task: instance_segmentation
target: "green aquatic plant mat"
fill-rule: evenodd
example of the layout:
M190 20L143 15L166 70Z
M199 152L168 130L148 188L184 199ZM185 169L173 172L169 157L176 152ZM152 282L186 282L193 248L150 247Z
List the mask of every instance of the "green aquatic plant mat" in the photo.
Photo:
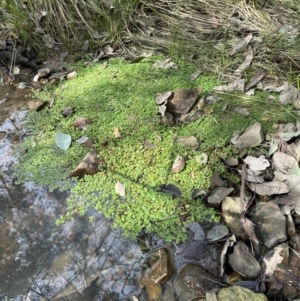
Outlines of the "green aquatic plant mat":
M240 180L225 169L221 161L232 155L234 150L229 142L234 130L243 130L257 120L262 120L265 130L269 131L275 120L291 120L292 112L288 109L282 110L275 104L262 112L262 104L268 98L263 92L252 98L236 95L222 95L222 100L206 108L204 116L193 122L180 124L174 127L166 127L160 123L156 101L157 94L178 89L190 89L201 86L204 94L208 95L213 88L220 83L212 76L205 74L192 81L189 76L198 68L181 61L177 62L178 69L153 69L152 64L160 58L151 57L135 65L121 59L112 59L107 62L86 66L80 63L73 66L79 75L74 79L62 82L58 86L38 94L38 98L54 103L53 107L28 114L25 129L30 135L25 139L18 149L19 162L16 167L16 174L20 182L31 180L40 185L47 185L52 189L71 190L71 195L68 201L68 212L57 221L62 222L76 214L84 214L88 208L93 207L114 220L116 226L121 227L126 235L134 237L143 229L147 232L155 232L167 240L179 241L185 238L185 225L191 221L218 220L213 209L207 207L201 198L196 200L192 199L192 191L197 189L209 192L211 175L217 170L227 181L226 185L237 184ZM89 151L82 143L75 142L84 136L94 138L94 147L100 162L98 174L77 179L69 177ZM195 151L175 141L177 136L196 136L200 142L200 148ZM181 192L181 196L173 199L172 194L162 193L159 188L162 184L174 184ZM172 173L171 167L178 154L184 157L186 162L185 169L179 173ZM84 130L73 127L73 121L79 117L87 118L90 122ZM233 112L232 106L243 105L252 113L246 117ZM58 147L57 140L67 137L58 133L70 135L72 139L70 147ZM62 116L62 111L68 107L74 107L74 114L67 117ZM201 153L206 153L209 158L208 164L204 165L198 160ZM121 183L125 188L126 193L118 194L115 189L116 183ZM223 111L224 104L228 104L228 109Z

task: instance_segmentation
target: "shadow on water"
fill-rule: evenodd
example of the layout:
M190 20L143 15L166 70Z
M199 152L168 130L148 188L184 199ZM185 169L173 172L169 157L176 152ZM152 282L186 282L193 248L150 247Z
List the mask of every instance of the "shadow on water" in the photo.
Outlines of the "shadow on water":
M0 87L0 134L0 196L0 300L70 300L74 301L103 300L128 300L129 296L138 294L139 290L136 284L136 279L140 272L143 260L143 256L139 247L136 243L124 239L119 231L112 228L112 222L104 218L93 210L89 211L87 216L71 221L59 227L55 225L56 218L66 210L65 201L67 194L58 192L49 192L46 188L37 186L29 182L19 186L12 177L13 168L17 162L12 154L17 142L14 133L20 127L22 118L26 115L26 102L24 98L25 93L15 90L11 86ZM89 216L94 216L94 222L88 222Z

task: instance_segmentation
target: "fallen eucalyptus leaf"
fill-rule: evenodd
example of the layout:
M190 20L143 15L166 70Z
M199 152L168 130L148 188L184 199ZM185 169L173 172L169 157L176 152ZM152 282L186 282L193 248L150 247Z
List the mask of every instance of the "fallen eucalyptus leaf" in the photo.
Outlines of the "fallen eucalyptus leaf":
M194 81L193 80L197 79L202 72L202 70L201 72L198 68L192 75L191 73L190 80Z
M89 41L87 40L85 41L84 41L83 45L81 49L82 49L82 52L86 52L88 50L89 46Z
M250 65L253 59L254 53L253 49L251 45L249 45L247 50L247 54L245 59L243 63L234 71L234 75L239 76L240 76L245 69Z
M258 194L259 195L267 195L269 196L277 194L284 194L290 192L290 188L289 185L288 185L283 182L279 181L270 181L272 182L259 183L255 183L247 182L248 187L254 192Z
M267 74L266 71L262 71L255 74L255 75L250 78L250 79L247 83L245 87L245 91L247 91L251 88L257 85L266 75Z
M115 190L118 195L122 197L125 196L125 187L122 183L118 182L115 184Z
M298 137L300 135L300 131L295 131L297 132L289 132L279 133L279 135L284 141L288 141L292 139L294 137Z
M291 174L291 169L295 166L294 171L296 170L297 172L297 170L296 166L299 169L297 160L291 156L288 155L282 152L281 152L278 151L273 154L273 163L276 169L285 174Z
M235 54L241 50L249 44L252 39L253 35L251 34L250 34L244 38L240 39L237 39L233 42L232 47L232 51L230 55L234 55Z
M272 142L271 141L269 150L268 155L270 156L278 150L278 144L273 142Z
M234 106L233 111L243 116L249 116L250 114L250 113L247 108L235 107Z
M70 146L72 140L71 135L60 132L57 132L55 136L55 142L57 146L61 149L66 151Z
M89 138L87 136L83 136L77 140L75 141L79 144L82 144L86 142Z
M97 152L93 151L90 152L88 152L76 168L70 175L69 177L77 177L81 178L85 176L86 175L93 175L99 172L98 165L103 161L97 157Z

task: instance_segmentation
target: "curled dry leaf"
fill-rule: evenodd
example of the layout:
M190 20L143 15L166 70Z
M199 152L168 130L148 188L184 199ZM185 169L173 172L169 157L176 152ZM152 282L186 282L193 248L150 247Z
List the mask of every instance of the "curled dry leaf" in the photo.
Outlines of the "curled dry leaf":
M185 165L185 161L183 157L179 155L178 155L175 160L172 166L172 172L174 173L178 173L182 171L184 169Z
M247 83L245 87L245 91L247 91L251 88L257 85L266 75L267 74L266 71L262 71L255 74L255 75L250 78L250 79Z
M289 185L285 184L284 182L278 181L270 181L272 182L258 183L254 183L248 182L247 184L248 186L251 190L259 195L265 196L263 195L265 195L269 196L277 194L284 194L290 192L290 188Z
M118 182L115 184L115 190L118 195L122 197L125 196L125 187L122 183Z
M251 241L255 243L255 244L259 244L259 242L256 236L254 229L254 224L247 218L243 219L242 218L242 222L243 228L246 234L247 234Z
M192 80L192 81L198 78L199 76L202 72L202 70L201 72L198 68L194 73L190 75L190 80Z
M233 55L235 54L246 47L252 39L253 35L251 34L250 34L244 38L240 39L236 39L233 43L232 46L232 50L231 55Z
M92 123L91 122L88 118L82 117L78 117L73 123L74 127L78 128L83 129L83 130L87 128L88 124Z
M239 76L240 76L245 69L250 65L253 59L253 55L254 55L253 49L251 45L249 45L247 50L247 54L245 59L243 63L234 71L234 75Z
M91 151L90 153L89 151L76 168L70 175L69 177L77 177L81 178L85 176L83 175L93 175L99 172L98 166L104 160L102 160L97 157L97 153L95 151Z

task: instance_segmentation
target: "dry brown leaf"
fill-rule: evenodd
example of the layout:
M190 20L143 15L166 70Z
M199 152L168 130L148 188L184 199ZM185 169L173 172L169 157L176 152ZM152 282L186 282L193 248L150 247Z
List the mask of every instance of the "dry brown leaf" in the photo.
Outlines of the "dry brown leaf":
M286 154L278 151L273 154L273 163L276 168L276 169L285 174L291 174L291 169L298 166L298 164L297 160L293 157Z
M192 75L191 73L190 80L194 81L193 80L197 79L202 72L202 70L201 72L198 68Z
M245 87L245 91L247 91L251 88L257 85L266 75L266 71L262 71L257 73L253 76L252 76L248 82Z
M120 131L118 127L117 126L114 130L114 134L115 138L121 138L121 134Z
M178 155L175 160L172 166L172 172L174 173L178 173L182 171L184 169L185 165L185 161L183 157L179 155Z
M247 184L248 186L251 190L259 195L263 195L261 196L267 195L269 196L277 194L284 194L289 192L291 190L290 189L289 185L285 184L284 182L278 181L270 181L272 182L258 183L254 183L248 182Z
M244 38L240 39L237 39L233 42L232 46L232 50L231 55L233 55L240 51L241 50L249 44L252 39L253 35L251 34L250 34Z
M247 50L247 54L245 59L243 63L234 71L234 75L239 76L240 76L245 69L250 65L253 59L253 55L254 55L253 49L251 45L249 45Z
M245 220L242 219L242 222L243 228L246 234L249 236L250 240L256 244L259 244L259 242L256 236L254 229L254 224L247 218L243 219Z
M88 124L92 123L91 122L88 118L82 117L78 117L73 123L74 127L78 128L83 129L83 130L87 128Z
M93 151L90 152L89 151L77 167L70 175L69 177L77 177L81 178L85 176L83 175L93 175L99 172L98 166L104 160L99 159L97 156L97 152Z

